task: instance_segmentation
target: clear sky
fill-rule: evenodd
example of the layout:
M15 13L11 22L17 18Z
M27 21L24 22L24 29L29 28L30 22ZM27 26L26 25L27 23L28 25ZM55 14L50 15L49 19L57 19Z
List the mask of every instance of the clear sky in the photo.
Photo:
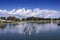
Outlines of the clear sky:
M45 9L49 9L56 10L60 11L60 0L0 0L0 9L5 9L10 10L16 8L14 9L24 8L31 9L36 8Z

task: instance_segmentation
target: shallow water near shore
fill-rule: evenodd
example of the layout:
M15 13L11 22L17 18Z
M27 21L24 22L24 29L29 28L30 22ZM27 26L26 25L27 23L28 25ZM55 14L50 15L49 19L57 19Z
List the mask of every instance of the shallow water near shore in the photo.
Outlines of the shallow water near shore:
M25 22L24 23L22 22L18 23L17 25L13 24L11 24L7 23L6 26L7 27L2 28L4 29L0 28L0 40L60 40L60 26L57 25L57 23L34 23L30 22L32 23L27 22L29 23Z

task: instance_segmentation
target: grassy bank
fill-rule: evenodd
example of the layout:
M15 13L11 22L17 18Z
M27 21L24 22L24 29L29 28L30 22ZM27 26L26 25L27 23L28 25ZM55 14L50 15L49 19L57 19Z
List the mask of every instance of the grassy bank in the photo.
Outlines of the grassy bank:
M19 21L15 21L7 20L3 22L5 23L16 24L18 24Z
M55 22L60 23L60 20L53 20L53 22Z
M52 21L50 20L30 20L26 21L20 21L23 22L28 22L39 23L50 23Z

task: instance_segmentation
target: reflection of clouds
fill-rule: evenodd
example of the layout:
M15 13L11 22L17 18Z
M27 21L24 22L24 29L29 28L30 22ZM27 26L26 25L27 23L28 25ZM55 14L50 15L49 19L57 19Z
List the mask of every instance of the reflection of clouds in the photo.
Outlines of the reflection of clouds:
M2 32L6 33L6 32L19 33L23 34L28 33L30 35L33 33L38 33L42 31L42 32L45 31L49 31L54 30L58 27L54 24L53 23L49 24L51 23L40 24L34 23L29 23L23 22L25 23L20 23L13 28L12 26L11 28L8 26L6 26L6 28L2 30L0 28L0 34Z
M37 25L35 29L38 34L39 31L39 27Z
M52 29L56 29L57 26L53 27L54 25L55 24L46 23L48 24L43 24L31 23L21 23L15 27L18 28L18 32L21 33L29 33L27 34L31 35L31 33L38 33L42 31L50 31Z
M18 32L23 33L24 33L25 28L27 28L27 23L21 23L15 27L17 28L15 29L18 29Z

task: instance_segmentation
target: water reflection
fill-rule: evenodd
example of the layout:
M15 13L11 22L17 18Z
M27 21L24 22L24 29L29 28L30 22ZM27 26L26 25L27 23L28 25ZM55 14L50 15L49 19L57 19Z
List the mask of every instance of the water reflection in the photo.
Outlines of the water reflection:
M42 39L40 40L45 39L43 40L47 39L47 40L51 39L55 40L57 37L59 40L60 34L59 36L60 32L60 27L56 25L58 24L56 23L35 23L29 22L31 23L27 22L21 22L16 25L15 24L11 24L7 23L5 27L2 29L0 29L0 40L31 40L29 39L34 40L38 40ZM53 39L53 37L54 37L54 38Z
M37 23L28 23L24 22L26 23L19 23L19 25L16 25L14 29L18 30L16 32L24 34L28 34L31 35L33 33L38 33L42 31L42 32L46 31L46 32L50 31L55 30L57 29L57 25L56 25L52 23L39 24Z
M6 26L6 24L0 24L0 29L4 29Z
M40 32L46 32L54 30L58 29L57 28L56 22L55 24L53 23L42 23L44 24L40 23L39 24L37 23L32 23L24 22L20 22L18 25L12 24L7 23L7 24L2 31L0 29L0 32L7 32L18 33L23 34L27 34L32 35L30 34L37 33L38 34Z

